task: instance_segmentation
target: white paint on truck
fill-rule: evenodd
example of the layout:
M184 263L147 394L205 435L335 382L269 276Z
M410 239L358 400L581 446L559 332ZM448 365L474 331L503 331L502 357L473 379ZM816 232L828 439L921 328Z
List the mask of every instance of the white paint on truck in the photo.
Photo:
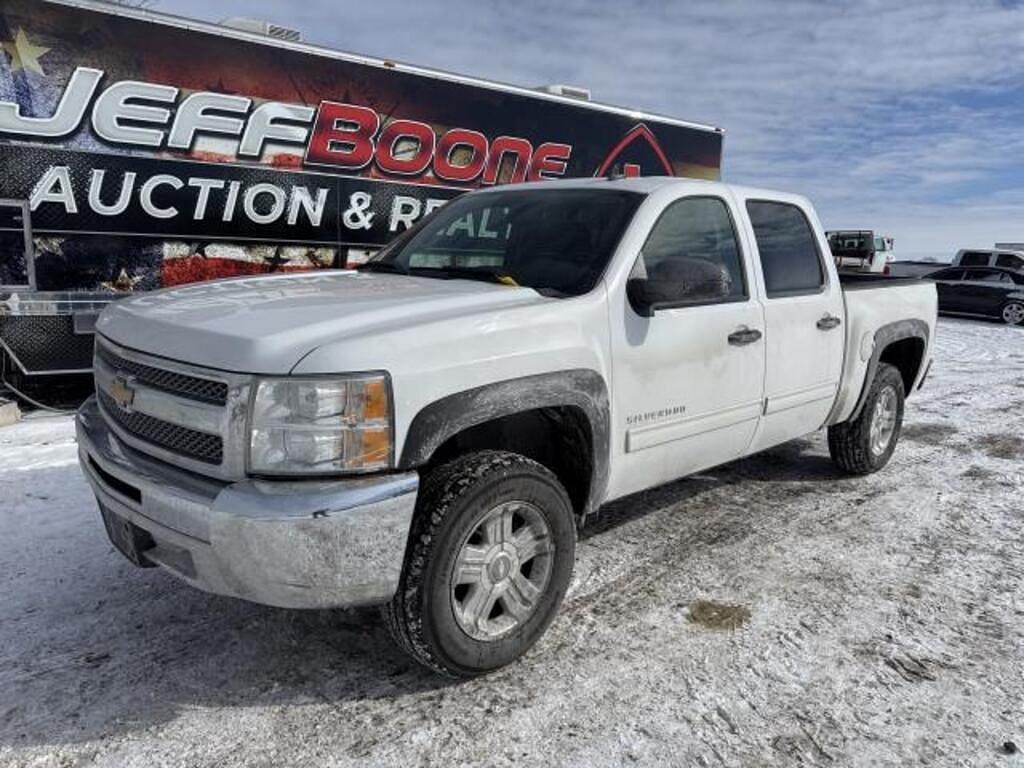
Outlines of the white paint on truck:
M376 270L242 279L161 291L118 302L105 310L96 327L102 341L128 362L124 371L98 369L99 389L116 386L100 408L87 403L79 422L83 464L101 500L157 539L155 560L174 573L175 563L160 554L162 527L177 502L149 497L174 497L187 476L211 485L210 519L244 541L257 535L247 521L253 504L263 520L256 545L240 546L232 536L194 546L196 573L176 573L197 586L278 605L330 606L404 599L402 557L416 505L433 504L419 481L460 452L460 437L502 416L505 427L489 437L488 450L530 441L507 416L539 410L566 407L586 414L588 426L555 453L585 455L586 477L558 477L570 489L578 480L587 492L573 499L581 516L606 502L825 428L869 415L892 454L901 415L871 401L882 367L903 375L899 393L912 394L926 375L937 316L933 284L868 275L838 276L814 208L801 196L702 181L646 178L547 182L468 194L374 260ZM413 265L417 238L437 239L453 215L495 201L535 206L559 192L623 193L634 207L591 286L577 295L528 284L530 271L475 252L467 258L496 269L490 282L474 279L450 254L449 272ZM352 376L386 376L390 393L389 457L380 471L349 477L340 470L298 483L250 471L254 393L269 376L328 382L350 380ZM238 460L211 469L154 444L130 422L132 403L153 402L149 384L130 376L136 363L228 382L227 415L220 411L224 452ZM584 269L599 249L596 244L531 265L543 271ZM372 560L376 576L352 591L323 564L334 563L348 578ZM155 405L148 416L187 429L183 416L198 410ZM438 660L409 640L418 659L459 675L467 669ZM170 464L166 479L148 459L133 477L135 453ZM190 524L202 529L203 503L190 497ZM386 505L387 532L373 531L376 505ZM141 490L141 501L117 497L118 482ZM523 251L527 261L555 245L539 241ZM309 558L309 572L283 556ZM177 536L173 546L191 551L189 542ZM686 293L707 282L710 294ZM564 226L583 225L587 211Z

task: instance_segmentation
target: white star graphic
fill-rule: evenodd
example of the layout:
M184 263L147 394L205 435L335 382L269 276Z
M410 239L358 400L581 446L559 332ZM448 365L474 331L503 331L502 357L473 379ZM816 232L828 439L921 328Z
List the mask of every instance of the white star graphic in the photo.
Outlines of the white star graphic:
M11 71L16 72L20 70L31 70L41 75L45 74L39 63L39 59L52 49L36 45L30 42L23 28L19 28L13 40L0 44L3 49L9 56L11 60Z

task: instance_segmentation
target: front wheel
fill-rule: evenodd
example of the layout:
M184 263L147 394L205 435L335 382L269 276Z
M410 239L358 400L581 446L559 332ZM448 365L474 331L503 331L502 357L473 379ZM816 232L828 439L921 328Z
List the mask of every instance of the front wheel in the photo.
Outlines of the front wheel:
M385 612L388 627L399 646L422 664L446 675L466 677L478 675L508 664L526 652L544 632L556 614L569 582L574 562L576 535L575 518L567 493L554 474L541 465L516 453L484 451L459 458L432 471L424 479L399 588Z
M1001 317L1004 322L1009 325L1020 325L1024 324L1024 302L1018 301L1011 301L1003 306L1001 313Z
M830 455L835 463L847 472L860 475L872 473L884 467L890 459L897 444L903 420L905 395L903 379L898 369L888 363L880 363L872 382L862 410L856 419L831 426L828 430L828 442Z

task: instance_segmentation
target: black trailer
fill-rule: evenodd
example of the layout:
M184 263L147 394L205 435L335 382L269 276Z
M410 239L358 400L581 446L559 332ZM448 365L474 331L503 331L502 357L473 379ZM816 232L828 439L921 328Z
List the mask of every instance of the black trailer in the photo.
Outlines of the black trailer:
M0 10L0 346L20 374L50 374L90 369L93 321L104 304L121 295L202 280L286 270L343 267L363 259L426 213L467 189L494 184L611 173L719 178L723 135L720 129L583 100L564 88L528 89L310 46L269 28L269 35L89 1L5 0Z

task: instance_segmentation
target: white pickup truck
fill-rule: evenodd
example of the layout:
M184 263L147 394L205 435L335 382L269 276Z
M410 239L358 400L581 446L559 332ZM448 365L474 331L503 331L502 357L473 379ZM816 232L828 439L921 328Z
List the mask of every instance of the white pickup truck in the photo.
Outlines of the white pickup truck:
M166 290L115 302L97 323L96 390L77 417L80 458L113 543L136 564L161 567L197 588L271 605L301 609L381 604L397 642L419 661L445 674L474 676L508 663L530 648L551 622L570 581L578 525L604 503L828 427L829 452L841 467L856 475L883 468L897 446L905 398L923 383L929 364L936 317L936 292L932 283L865 275L838 277L816 214L803 197L702 181L646 178L542 182L469 193L448 204L395 241L359 270L246 278Z

